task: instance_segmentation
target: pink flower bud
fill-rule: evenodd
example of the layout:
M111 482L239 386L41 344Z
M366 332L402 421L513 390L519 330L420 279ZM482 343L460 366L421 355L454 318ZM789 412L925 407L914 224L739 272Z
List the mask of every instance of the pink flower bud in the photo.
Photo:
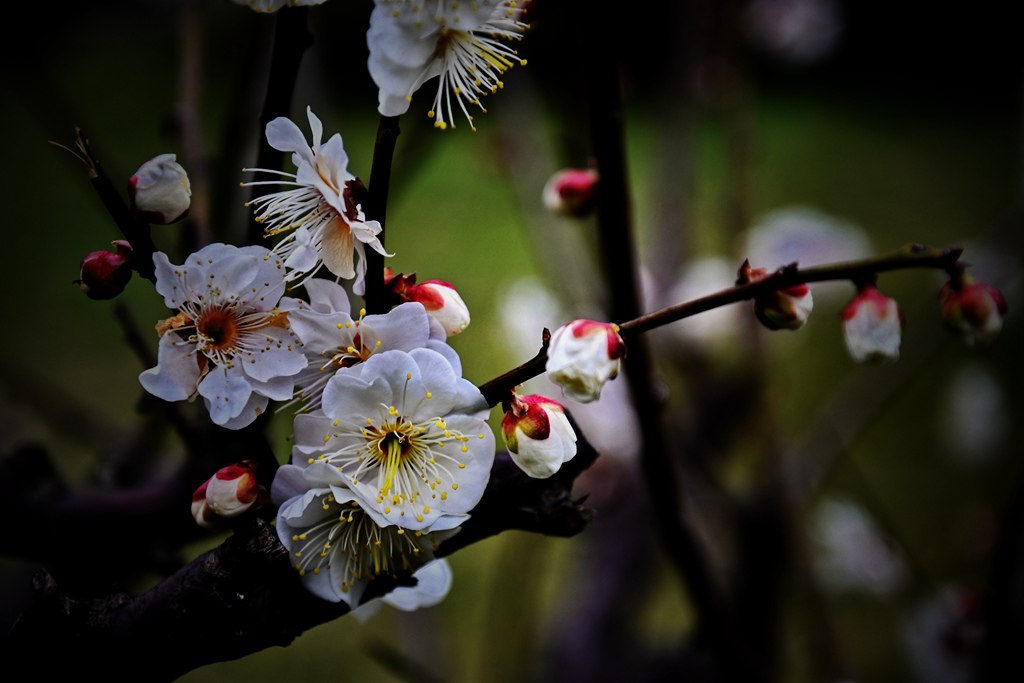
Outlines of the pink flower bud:
M813 301L809 287L805 284L801 284L757 296L754 300L754 312L760 322L770 330L788 329L797 330L804 325L813 309ZM739 272L738 284L744 284L767 277L768 271L763 268L752 269L748 261L744 261Z
M122 292L130 279L132 272L131 264L132 248L128 241L118 240L112 243L116 248L117 252L103 251L92 252L80 262L80 279L73 282L79 285L88 297L99 300L113 298Z
M625 345L619 334L617 325L586 320L577 320L559 328L551 337L546 368L549 379L561 387L566 397L585 403L598 400L604 383L618 375L619 359L625 356Z
M218 529L223 520L240 516L263 496L254 474L255 461L247 460L242 462L222 468L193 494L191 508L193 517L200 526L209 529Z
M856 362L864 364L886 364L894 362L898 359L902 332L905 322L902 311L895 299L886 296L871 286L865 286L857 295L840 313L846 345L851 355Z
M528 396L513 395L512 403L502 422L502 429L509 453L515 463L529 476L535 478L546 478L556 473L562 464L575 456L577 438L566 416L562 405L546 397L534 395Z
M175 154L162 154L144 163L129 180L128 190L133 210L151 223L160 224L168 224L178 221L187 215L190 204L191 190L189 180L185 171L175 160Z
M939 299L943 318L948 325L963 336L969 345L985 345L991 342L1001 329L1008 309L1005 299L997 289L987 284L975 280L966 274L961 273L944 286L940 292Z
M429 314L442 325L449 336L457 335L470 324L470 313L462 298L451 284L440 280L430 280L420 284L407 287L404 294L406 300L420 302Z
M580 218L588 216L594 209L596 202L596 188L598 180L598 172L591 169L564 169L555 173L546 184L543 191L543 202L552 211L569 217Z

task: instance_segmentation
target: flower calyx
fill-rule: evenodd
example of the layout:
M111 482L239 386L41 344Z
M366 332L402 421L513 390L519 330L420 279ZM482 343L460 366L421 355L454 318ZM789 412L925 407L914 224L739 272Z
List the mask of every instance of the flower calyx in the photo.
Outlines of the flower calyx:
M222 529L226 521L239 517L250 509L263 503L266 499L266 490L258 484L255 472L258 464L253 460L246 460L220 469L197 489L193 495L191 508L193 517L201 527L211 530Z
M562 465L576 455L576 435L564 412L564 407L557 402L544 396L534 395L523 396L513 393L508 409L502 422L502 432L511 458L528 476L535 478L547 478L556 473Z
M117 252L105 251L95 251L83 258L80 265L80 279L72 282L81 287L84 293L91 299L101 300L113 298L122 292L130 279L132 272L132 260L133 250L129 242L122 240L112 242Z
M769 330L778 330L782 329L795 330L803 327L813 309L813 298L806 282L793 286L759 295L754 298L754 312L759 321ZM743 285L769 277L767 268L751 268L748 259L744 261L738 273L736 285Z
M1008 310L1007 303L1001 292L993 286L976 280L961 270L952 276L949 282L944 285L939 294L942 317L947 325L962 336L969 346L984 346L992 342L1001 329Z

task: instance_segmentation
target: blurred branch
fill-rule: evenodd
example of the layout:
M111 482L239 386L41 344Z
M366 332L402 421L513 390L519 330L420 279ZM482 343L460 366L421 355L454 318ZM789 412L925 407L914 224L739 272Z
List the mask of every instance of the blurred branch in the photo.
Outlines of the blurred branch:
M179 84L180 98L177 109L177 122L180 127L184 166L188 169L191 188L191 201L189 213L188 230L181 231L182 240L186 242L183 246L183 253L191 253L210 243L209 170L208 160L203 148L200 121L203 63L203 46L202 23L199 13L199 2L195 0L186 0L180 4L181 22L181 42Z
M266 95L259 118L260 145L255 168L272 169L280 166L282 153L272 148L263 133L268 123L276 118L289 116L297 75L305 52L314 40L307 29L308 17L308 8L300 6L270 15L276 23ZM263 225L250 218L249 244L262 244L264 236Z

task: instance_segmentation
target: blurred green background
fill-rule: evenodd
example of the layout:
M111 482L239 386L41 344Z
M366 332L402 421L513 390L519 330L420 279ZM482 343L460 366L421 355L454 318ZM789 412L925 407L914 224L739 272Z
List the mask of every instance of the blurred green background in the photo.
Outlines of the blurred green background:
M866 411L807 503L808 527L818 500L855 500L875 521L904 566L905 578L883 593L849 587L826 594L839 647L857 680L911 680L915 670L905 634L920 605L945 586L984 593L1005 505L1019 484L1021 428L1020 219L1021 188L1020 61L1002 16L941 17L924 2L891 11L884 3L836 4L841 28L829 52L805 63L758 45L750 2L735 4L737 49L699 21L675 27L640 17L621 17L623 43L592 48L623 50L630 169L641 248L663 276L678 267L664 252L678 252L679 261L716 254L741 263L741 232L772 210L801 204L861 227L879 254L912 242L966 245L977 276L1001 287L1011 306L1002 336L988 349L969 349L942 328L934 298L942 279L928 271L884 275L879 286L902 303L908 322L900 362L889 368L857 368L846 358L836 314L853 289L819 297L811 322L796 335L743 327L761 349L774 433L797 457L816 457L815 440L831 410ZM81 126L113 179L123 183L144 160L173 151L190 172L181 137L188 115L197 115L206 168L210 226L219 239L234 239L246 221L241 168L253 163L271 20L224 1L153 2L82 3L57 15L44 7L18 7L10 31L34 36L29 46L4 46L2 128L7 131L1 187L7 217L8 326L0 357L0 444L43 443L71 483L95 486L107 455L134 428L140 364L125 344L110 303L89 301L74 285L80 258L120 237L89 185L85 167L49 140L73 148L75 124ZM563 165L585 166L585 108L573 96L587 59L566 60L538 2L538 20L520 46L530 65L512 70L471 133L465 125L444 133L429 128L423 92L402 121L386 238L394 270L454 282L472 311L473 324L451 343L463 358L465 377L480 384L528 358L511 340L499 301L520 278L531 275L563 295L567 310L597 283L560 281L548 266L566 235L589 246L594 226L545 217L539 196L547 175ZM184 681L299 678L405 680L387 665L409 661L447 681L541 680L581 577L603 558L621 552L620 539L597 527L577 539L551 539L515 532L477 544L451 557L456 583L444 604L418 614L386 612L364 625L348 617L307 632L291 646L194 671ZM302 127L306 103L345 141L353 172L367 179L377 118L375 92L365 69L368 2L331 1L310 13L316 42L303 65L292 112ZM632 595L623 637L653 652L673 648L693 624L685 592L656 554L638 556L656 578ZM796 589L787 599L782 680L810 680L811 636ZM27 599L33 561L6 547L0 569L2 616L7 629ZM756 467L759 431L734 434L717 464L729 490L740 492ZM148 283L135 278L122 297L144 330L168 313ZM187 36L201 76L193 109L182 103L181 57ZM725 376L748 369L724 342L704 357ZM153 228L156 243L178 258L179 225ZM681 44L686 68L674 68L669 58ZM182 550L183 562L216 543ZM274 432L287 435L288 422L279 418Z

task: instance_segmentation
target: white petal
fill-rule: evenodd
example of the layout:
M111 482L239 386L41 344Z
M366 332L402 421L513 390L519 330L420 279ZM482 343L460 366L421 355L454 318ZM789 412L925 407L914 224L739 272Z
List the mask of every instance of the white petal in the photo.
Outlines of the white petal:
M245 374L258 381L265 382L277 377L292 377L307 366L308 361L296 345L291 351L283 348L274 348L254 354L252 358L240 358L236 361L244 370ZM267 328L267 335L277 334L285 331L274 328Z
M307 105L307 115L311 130L312 136L312 150L317 151L320 145L322 138L323 127L319 118L312 112L311 107Z
M249 382L245 380L240 371L229 373L221 366L215 366L199 384L198 389L200 395L207 399L211 418L217 425L224 425L229 419L237 417L245 406L252 392Z
M176 401L185 400L194 394L200 375L200 369L195 357L192 353L194 346L183 342L175 332L168 332L160 339L157 366L141 373L139 379L142 386L148 392L167 401Z
M392 389L388 382L381 378L376 378L369 382L340 371L330 380L325 388L322 403L325 414L334 419L352 421L371 415L376 417L378 405L391 405L393 398Z
M338 312L347 314L351 312L350 302L344 289L341 285L321 278L312 278L305 281L304 286L309 296L310 304L314 311L326 313Z
M279 117L266 124L266 138L271 147L279 151L288 152L293 152L301 157L301 159L311 166L315 164L313 153L303 134L297 125L289 119L284 117Z

